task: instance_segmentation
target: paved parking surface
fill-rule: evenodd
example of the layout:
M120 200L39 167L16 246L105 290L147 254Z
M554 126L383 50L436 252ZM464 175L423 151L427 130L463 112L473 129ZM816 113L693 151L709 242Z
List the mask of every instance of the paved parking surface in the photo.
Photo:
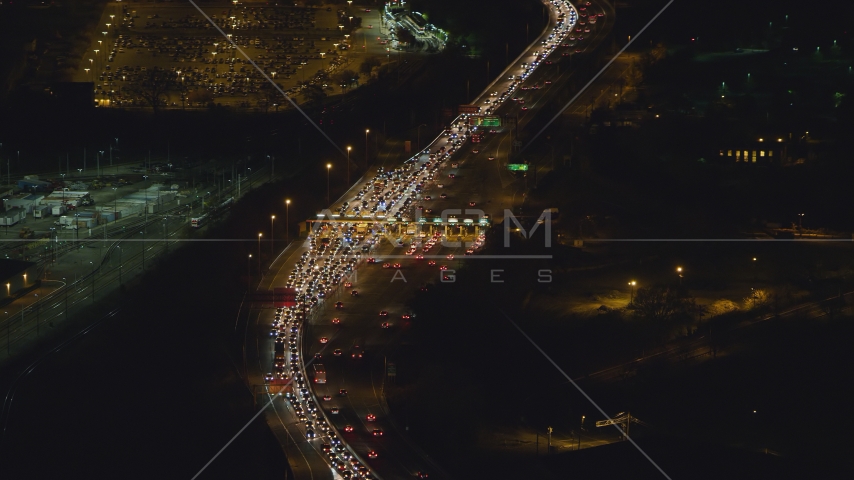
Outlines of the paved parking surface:
M148 107L156 95L162 107L186 108L205 107L210 103L245 107L274 108L286 102L269 82L244 56L237 47L247 55L290 96L299 96L298 83L315 83L324 87L328 95L340 92L342 87L330 78L335 71L347 68L355 71L366 55L391 56L381 41L386 38L378 14L354 7L351 13L329 7L310 9L295 7L241 5L236 7L205 7L205 12L238 47L232 46L210 22L189 4L129 4L107 5L101 20L102 35L95 34L91 47L83 57L75 80L95 82L96 101L103 106ZM362 17L364 27L349 34L341 27L350 22L349 16L356 12Z

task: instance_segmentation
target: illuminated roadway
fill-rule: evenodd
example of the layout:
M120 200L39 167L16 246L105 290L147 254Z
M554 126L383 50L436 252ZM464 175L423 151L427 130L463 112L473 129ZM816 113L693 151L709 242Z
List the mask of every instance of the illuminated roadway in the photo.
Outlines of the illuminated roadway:
M440 264L452 269L463 255L462 249L438 245L428 255L437 257L435 266L427 266L427 261L404 257L405 248L396 248L379 235L379 244L361 258L355 272L348 279L359 292L359 297L352 297L343 282L316 306L301 331L301 351L304 363L322 349L322 358L313 361L325 364L328 382L313 386L316 402L338 434L362 462L383 478L407 478L419 471L428 471L432 478L448 477L446 473L407 438L404 426L391 424L384 396L385 354L406 329L405 302L421 285L440 281ZM503 126L494 134L486 135L481 144L463 143L455 154L444 163L413 204L439 211L449 208L478 208L491 215L493 223L501 221L505 206L519 205L523 186L505 170L511 144L508 126ZM276 400L266 419L285 447L297 478L336 478L320 447L325 440L305 440L305 427L296 419L289 402ZM540 65L510 96L524 96L528 112L513 100L506 100L493 114L501 117L522 112L519 124L524 126L537 108L554 97L557 88L521 91L519 87L552 80L554 88L573 74L566 67L559 74L556 65ZM246 342L245 364L252 369L250 383L261 386L273 359L273 342L268 340L274 309L254 309L247 325L261 341ZM308 241L293 244L279 257L258 290L263 291L286 284L296 261L308 247ZM531 63L534 52L544 50L541 41L549 36L546 32L473 102L481 106L491 91L504 92L511 83L507 76L521 74L520 62ZM600 19L584 42L573 47L556 47L549 57L555 64L563 50L590 49L604 38L607 22ZM372 171L360 180L333 205L332 212L338 212L344 200L350 201L376 172ZM350 358L353 341L365 338L365 359ZM442 135L424 151L435 152L449 142L450 138ZM392 281L398 269L382 267L383 260L402 263L399 273L405 278ZM452 163L458 163L456 179L446 178ZM374 221L342 216L339 220L350 220L354 224ZM450 133L462 133L463 124L457 123ZM368 255L377 258L379 264L365 264ZM367 459L367 452L375 450L379 458ZM553 11L550 16L550 27L554 27L557 17ZM370 432L381 428L383 437L375 437ZM343 310L332 307L337 300L344 303ZM391 329L380 328L382 321L390 321ZM457 257L452 262L443 258L451 252ZM353 427L353 433L343 433L345 424ZM319 337L329 337L329 344L320 344ZM336 395L341 388L348 390L348 396ZM425 153L417 160L421 165L428 159ZM376 416L375 423L365 420L368 414ZM332 355L334 349L342 349L341 357ZM448 199L437 199L441 192L447 193ZM388 317L380 318L379 311L388 311ZM333 396L329 402L320 400L325 395ZM342 322L334 326L331 320L336 317ZM333 407L339 408L339 413L331 414ZM480 149L479 155L471 153L472 149ZM403 174L410 177L416 169ZM435 198L427 202L425 195Z

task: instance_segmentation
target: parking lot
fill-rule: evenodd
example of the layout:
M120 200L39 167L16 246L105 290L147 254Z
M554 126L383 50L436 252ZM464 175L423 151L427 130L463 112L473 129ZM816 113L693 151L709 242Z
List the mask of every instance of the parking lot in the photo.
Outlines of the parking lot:
M94 81L97 101L101 106L148 107L157 97L158 107L184 108L205 107L211 104L274 109L286 102L267 80L238 49L248 56L289 95L298 97L298 83L318 83L330 94L337 93L341 88L328 80L330 74L345 67L358 71L349 54L351 39L341 26L349 21L343 11L328 7L313 9L293 7L239 6L235 8L209 7L204 11L216 24L222 33L189 4L109 4L102 17L103 31L96 34L90 52L83 56L75 81ZM236 45L223 38L224 32Z

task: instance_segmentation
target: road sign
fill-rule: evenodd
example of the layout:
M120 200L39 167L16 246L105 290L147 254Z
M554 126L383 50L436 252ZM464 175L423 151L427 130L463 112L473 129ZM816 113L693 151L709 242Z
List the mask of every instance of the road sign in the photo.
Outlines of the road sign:
M528 165L526 164L508 164L507 166L508 170L513 171L527 171L528 169Z
M459 105L458 110L459 114L476 114L480 111L480 107L477 105L466 104L462 105Z
M494 116L486 116L481 118L480 124L481 126L492 127L496 127L501 126L501 118Z
M396 375L396 364L394 363L389 362L387 365L387 375L390 377L395 377Z
M275 287L274 290L275 301L276 307L291 307L296 306L296 289L294 288Z
M511 144L515 147L520 147L522 146L522 142L517 140L518 141L515 141Z

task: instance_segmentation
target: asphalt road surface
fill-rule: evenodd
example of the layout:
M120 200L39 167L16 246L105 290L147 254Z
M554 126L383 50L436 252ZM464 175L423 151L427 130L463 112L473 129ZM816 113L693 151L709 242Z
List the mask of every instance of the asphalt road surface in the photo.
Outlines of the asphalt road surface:
M288 249L274 265L274 273L265 278L262 289L295 284L312 290L317 302L301 328L299 319L278 325L273 333L283 342L293 327L303 334L293 340L294 353L298 350L302 364L292 372L291 382L308 382L313 392L303 400L276 400L267 418L287 450L297 478L328 478L341 457L325 454L319 446L330 438L343 440L352 455L382 478L406 478L427 470L433 479L449 476L406 436L406 426L392 423L384 396L388 352L417 318L407 318L406 300L423 285L440 281L450 272L465 256L465 247L441 242L426 252L423 244L436 233L446 242L465 234L464 240L475 241L480 230L473 226L461 227L451 224L425 228L426 237L421 239L400 227L400 221L417 219L419 207L426 217L480 208L496 222L503 218L504 210L520 203L525 183L505 170L512 144L510 128L503 126L486 135L479 145L467 141L473 130L460 118L420 153L396 169L370 171L328 209L333 217L327 227ZM545 64L528 73L520 64L553 59L563 50L593 48L604 36L607 23L602 21L590 33L585 46L561 46L561 36L550 36L551 28L474 101L501 100L492 113L501 116L521 113L520 126L554 95L545 82L564 82L572 74L566 69L561 73ZM252 384L262 385L275 355L270 330L274 323L275 309L253 311L251 320L256 346L247 341L246 363L252 367ZM307 424L313 420L321 424L329 423L328 437L321 433L317 439L306 440ZM311 363L325 365L326 383L313 383ZM342 242L335 240L325 252L318 251L321 237L337 238L346 231L352 236ZM357 226L364 223L373 229L350 249L341 249L355 239ZM320 411L299 421L299 414L313 402ZM339 271L338 260L353 261L354 271ZM325 276L345 272L339 282L330 284ZM524 91L525 105L511 100ZM552 11L550 27L555 26L559 16ZM519 89L539 83L540 89ZM506 73L518 69L512 81ZM353 354L363 351L365 356L356 359ZM541 55L549 48L549 58ZM377 179L387 180L375 186Z

